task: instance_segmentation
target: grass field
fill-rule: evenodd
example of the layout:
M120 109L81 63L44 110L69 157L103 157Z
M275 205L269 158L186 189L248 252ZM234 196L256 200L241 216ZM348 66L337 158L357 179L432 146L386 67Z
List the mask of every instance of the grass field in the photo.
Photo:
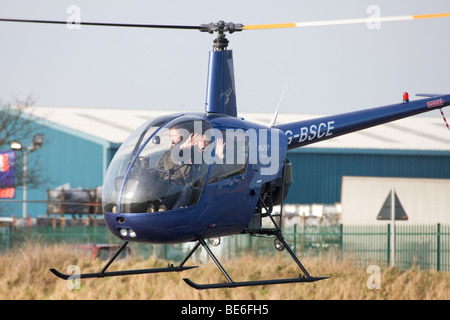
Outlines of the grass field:
M82 272L98 272L103 266L105 262L76 255L64 245L45 246L29 244L20 249L13 250L0 255L0 300L13 300L108 299L181 299L186 300L209 299L282 300L306 299L355 300L378 299L388 300L427 299L450 300L450 273L412 269L403 272L391 267L380 267L380 289L369 289L367 283L373 273L367 273L367 266L362 267L345 260L340 260L333 257L305 258L301 260L312 276L330 276L330 278L319 282L207 290L198 291L188 286L181 278L187 277L199 283L225 282L224 277L212 262L203 264L199 268L178 273L153 274L115 277L99 279L80 279L80 289L68 289L68 282L57 278L48 269L53 267L65 273L69 265L77 265ZM255 257L249 255L222 262L234 281L239 281L274 278L296 277L299 273L299 269L290 259L264 256ZM131 257L122 261L114 262L108 271L124 269L135 269L166 266L168 262L136 257ZM194 265L190 261L185 265Z

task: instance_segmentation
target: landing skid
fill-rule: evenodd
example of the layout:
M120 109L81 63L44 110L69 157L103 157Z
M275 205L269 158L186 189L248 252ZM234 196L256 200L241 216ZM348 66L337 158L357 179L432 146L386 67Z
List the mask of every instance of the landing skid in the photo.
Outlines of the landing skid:
M171 272L179 272L199 267L197 266L183 266L184 264L196 249L197 249L198 245L192 250L179 266L175 266L171 265L165 268L154 268L144 269L130 270L114 271L106 272L107 269L111 264L119 255L127 245L129 242L126 240L113 256L106 264L100 272L92 273L76 274L66 274L62 273L55 269L49 269L53 274L62 279L67 280L70 278L79 277L80 279L91 278L99 278L115 276L133 275L142 274L158 273Z
M275 229L260 229L258 233L262 233L275 235L282 244L288 251L291 256L300 268L303 274L296 278L277 279L235 282L231 278L210 249L203 238L200 238L196 244L186 256L182 262L177 266L170 265L165 268L157 268L130 270L114 271L106 271L111 264L119 255L127 245L128 241L124 242L113 256L106 264L100 272L79 274L64 274L55 269L49 269L53 274L62 279L67 280L74 277L79 277L80 279L91 278L101 278L106 277L155 273L174 272L179 272L199 267L197 266L183 266L201 244L204 248L228 281L224 283L202 284L198 284L187 278L183 279L188 285L198 290L221 288L232 288L248 286L295 283L310 282L315 282L329 277L311 277L284 239L280 230L277 228ZM247 230L247 232L255 233L257 230Z
M178 272L195 268L199 266L181 267L175 267L172 265L167 266L169 267L163 268L137 269L138 270L125 270L121 271L103 272L91 273L79 274L79 279L94 278L99 278L115 276L133 275L142 274L158 273L169 272ZM76 276L73 274L64 274L55 269L49 269L53 274L62 279L67 280L71 277L73 278Z
M234 282L234 281L227 283L205 284L198 284L186 278L183 279L187 284L194 288L198 290L220 288L231 288L249 286L267 285L276 284L284 284L306 282L313 282L328 278L329 277L300 277L298 278L279 279L254 281Z
M199 239L197 245L201 244L211 258L215 263L227 280L227 283L198 284L186 278L183 279L187 284L196 289L200 290L204 289L227 288L232 288L248 286L265 285L313 282L329 278L330 277L312 277L309 274L285 240L281 232L282 210L282 200L281 203L281 208L279 216L280 220L280 227L275 221L272 214L272 202L269 198L268 206L260 194L260 200L261 210L257 216L255 222L250 224L251 228L244 229L242 233L255 234L262 234L276 237L278 241L279 250L286 249L292 258L301 270L303 274L296 278L262 280L238 282L233 281L221 264L207 245L204 239ZM261 228L261 220L262 216L269 216L275 228ZM284 185L285 173L283 169L281 189L281 194L284 195ZM261 213L264 208L265 214Z
M329 277L311 277L307 271L295 255L294 253L284 239L281 233L278 229L274 229L273 232L281 242L288 251L293 259L295 261L302 271L304 275L301 275L297 278L275 279L267 280L262 280L238 282L233 281L221 264L207 245L203 238L198 241L197 248L199 243L207 252L210 257L215 263L227 280L228 282L223 283L203 284L198 284L194 282L187 278L183 279L187 284L194 288L198 290L208 289L225 288L232 288L248 286L266 285L277 284L283 284L307 282L313 282L329 278Z

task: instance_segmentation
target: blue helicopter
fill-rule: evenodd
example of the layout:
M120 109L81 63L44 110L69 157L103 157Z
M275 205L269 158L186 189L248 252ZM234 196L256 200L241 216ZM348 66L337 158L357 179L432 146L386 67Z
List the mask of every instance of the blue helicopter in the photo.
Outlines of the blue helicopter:
M275 115L272 123L266 126L248 121L238 116L236 100L232 50L228 50L228 40L225 34L248 30L282 28L351 23L365 23L365 19L344 20L266 25L246 25L220 22L196 26L119 24L81 22L82 25L183 29L191 29L218 35L214 40L213 49L209 54L209 62L205 111L196 113L180 113L162 116L147 121L134 131L123 143L111 162L104 180L102 202L105 221L112 234L125 241L100 272L79 274L79 278L92 278L166 272L179 272L198 267L184 265L201 245L227 279L224 283L198 284L185 277L185 283L197 289L205 289L289 283L312 282L328 278L311 276L284 239L281 229L282 207L292 181L292 164L286 157L287 151L399 119L450 106L450 95L427 95L424 99L410 101L406 92L401 103L331 116L277 125ZM263 235L273 237L276 249L287 251L302 272L298 277L283 279L234 281L207 245L217 245L221 237L235 234ZM195 244L178 266L134 270L106 271L130 242L168 244L191 242ZM389 17L384 21L450 17L450 13L432 15ZM0 21L42 23L67 23L59 21L0 19ZM64 274L54 269L49 270L58 277L68 280L72 275ZM273 227L264 227L262 221L266 216L271 220ZM281 213L275 214L271 211L275 205L281 205Z

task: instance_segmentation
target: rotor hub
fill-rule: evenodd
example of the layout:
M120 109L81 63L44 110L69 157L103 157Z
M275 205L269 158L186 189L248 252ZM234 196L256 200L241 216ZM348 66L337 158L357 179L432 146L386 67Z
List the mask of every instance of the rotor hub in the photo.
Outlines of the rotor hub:
M226 32L230 33L230 34L236 31L242 31L244 26L244 25L240 24L236 24L229 22L220 21L216 23L202 24L199 30L202 32L207 32L211 34L217 31L218 35L217 38L213 41L214 43L213 45L214 51L221 51L226 50L229 42L225 35Z

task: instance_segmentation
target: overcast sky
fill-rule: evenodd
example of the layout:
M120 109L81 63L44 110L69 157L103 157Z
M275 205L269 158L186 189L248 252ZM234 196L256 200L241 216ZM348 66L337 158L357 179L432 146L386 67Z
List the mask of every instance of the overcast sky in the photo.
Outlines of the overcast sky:
M408 91L412 97L417 93L450 93L450 43L449 38L450 18L381 23L378 28L370 28L365 24L270 30L246 31L228 36L234 57L238 110L248 112L274 112L286 83L289 82L280 112L333 114L401 102L403 91ZM193 30L170 30L96 27L82 26L80 30L70 30L64 25L41 25L0 22L0 97L3 101L34 95L37 105L57 106L133 108L204 111L208 54L212 47L213 35ZM74 13L72 5L79 9L81 21L135 23L195 25L223 20L250 25L255 24L294 22L337 19L368 18L377 9L382 16L393 16L450 12L450 2L443 0L369 0L310 0L306 1L230 0L225 1L197 0L130 0L126 1L26 0L0 0L0 18L61 20L66 21Z

